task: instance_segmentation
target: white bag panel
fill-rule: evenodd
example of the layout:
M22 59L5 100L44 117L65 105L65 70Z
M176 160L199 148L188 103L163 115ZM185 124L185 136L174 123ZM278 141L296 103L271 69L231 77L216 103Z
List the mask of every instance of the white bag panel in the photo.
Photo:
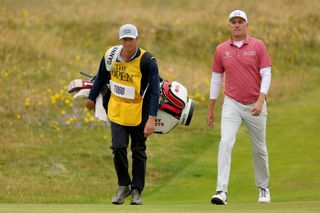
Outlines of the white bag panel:
M178 123L178 119L177 119L171 115L163 111L159 110L158 109L155 125L155 133L166 134L170 132L173 128L175 128Z
M170 90L174 96L175 96L185 103L186 105L188 97L188 92L185 86L184 86L180 83L176 81L172 81L171 84Z

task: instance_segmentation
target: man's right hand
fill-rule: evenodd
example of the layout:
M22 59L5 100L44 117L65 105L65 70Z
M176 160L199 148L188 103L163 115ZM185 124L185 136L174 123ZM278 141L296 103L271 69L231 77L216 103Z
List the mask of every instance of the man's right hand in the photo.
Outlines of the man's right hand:
M207 123L208 127L213 128L214 126L214 108L216 100L214 99L210 99L209 103L208 112L207 119Z
M90 100L92 99L87 99L85 104L86 106L89 110L93 110L95 108L95 104L94 101Z
M214 111L210 111L209 109L207 119L207 123L209 128L213 128L214 126Z

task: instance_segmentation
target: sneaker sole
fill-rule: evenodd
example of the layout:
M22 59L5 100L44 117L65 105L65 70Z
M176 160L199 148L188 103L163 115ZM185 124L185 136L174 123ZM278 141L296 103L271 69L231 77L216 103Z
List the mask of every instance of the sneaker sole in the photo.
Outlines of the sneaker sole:
M112 202L112 204L118 205L122 205L124 202L121 203L117 202Z
M270 201L258 201L258 203L263 204L267 204L272 202Z
M131 202L130 205L143 205L143 203Z
M218 198L212 198L211 201L212 204L219 205L225 205L228 203L221 200Z

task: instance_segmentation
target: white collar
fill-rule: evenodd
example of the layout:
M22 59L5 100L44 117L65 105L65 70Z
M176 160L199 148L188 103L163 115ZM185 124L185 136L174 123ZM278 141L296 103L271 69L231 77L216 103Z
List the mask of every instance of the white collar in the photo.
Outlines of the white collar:
M239 48L243 45L244 41L245 40L240 40L242 41L233 41L233 44Z

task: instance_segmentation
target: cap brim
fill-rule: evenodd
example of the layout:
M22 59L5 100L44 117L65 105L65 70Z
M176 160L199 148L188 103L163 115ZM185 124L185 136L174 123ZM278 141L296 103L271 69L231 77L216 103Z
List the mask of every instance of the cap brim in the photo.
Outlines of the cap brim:
M124 35L119 38L119 39L128 38L133 38L134 39L138 36L130 35Z
M229 20L230 21L232 20L230 19L236 18L240 18L244 20L246 22L248 21L244 18L240 16L232 16L234 17L230 17Z

